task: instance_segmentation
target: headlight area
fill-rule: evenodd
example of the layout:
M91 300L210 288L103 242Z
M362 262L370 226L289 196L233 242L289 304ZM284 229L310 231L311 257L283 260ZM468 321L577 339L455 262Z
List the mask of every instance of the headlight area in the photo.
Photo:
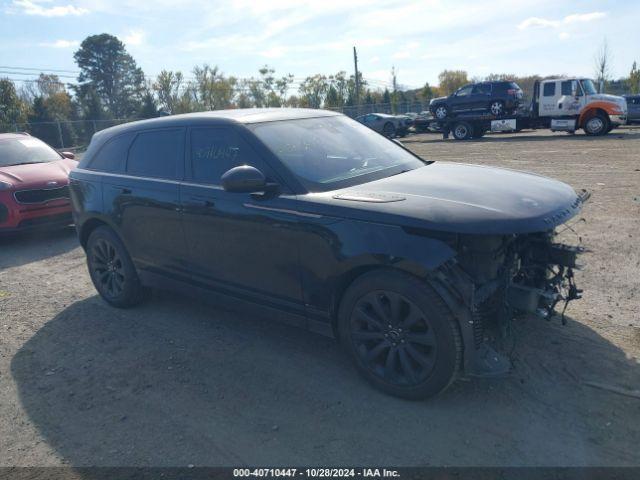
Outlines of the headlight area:
M443 287L440 293L452 304L459 321L465 345L465 370L467 374L478 376L493 376L506 373L510 368L510 361L499 350L505 339L511 335L513 321L523 315L531 314L550 321L557 312L565 324L564 313L569 302L580 298L582 292L575 284L574 271L580 268L577 257L586 250L581 245L569 245L558 242L556 231L511 235L458 235L455 248L458 253L454 262L449 262L441 268L434 284Z

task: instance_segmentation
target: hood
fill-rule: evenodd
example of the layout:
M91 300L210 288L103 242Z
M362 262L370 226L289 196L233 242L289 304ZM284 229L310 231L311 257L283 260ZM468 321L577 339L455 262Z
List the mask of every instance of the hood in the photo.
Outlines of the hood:
M373 209L379 214L390 216L384 222L464 234L510 234L546 231L565 222L580 211L582 200L571 187L559 181L533 174L505 169L453 163L436 162L421 168L365 184L328 193L333 205L350 207L354 213L348 216L359 217L364 211Z
M430 100L430 104L435 103L440 101L444 101L448 99L449 98L445 96L443 97L439 97L433 98Z
M589 98L590 101L603 101L613 103L618 105L626 111L627 107L627 103L625 98L621 96L612 95L608 94L603 94L601 93L599 94L590 95Z
M0 181L12 184L17 189L28 187L36 187L47 186L47 182L58 182L60 186L67 184L70 170L76 165L75 161L67 159L60 159L59 161L0 167Z

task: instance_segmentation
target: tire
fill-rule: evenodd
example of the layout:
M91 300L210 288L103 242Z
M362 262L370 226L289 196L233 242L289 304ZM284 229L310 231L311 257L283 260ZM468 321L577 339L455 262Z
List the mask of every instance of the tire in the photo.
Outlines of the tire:
M352 358L359 372L376 388L394 396L415 400L427 398L441 393L455 380L461 367L462 359L462 342L458 323L437 293L423 281L406 273L384 269L364 274L353 282L344 295L338 313L338 332L342 344Z
M439 105L435 107L434 108L433 113L434 117L438 120L442 120L446 119L449 115L449 110L447 106L445 105Z
M453 135L456 140L465 140L470 139L473 133L473 129L472 129L471 125L466 122L458 122L453 125L451 131Z
M489 112L493 115L497 117L504 115L505 111L505 107L504 102L503 102L499 100L495 100L497 101L492 101L489 105Z
M115 307L126 308L134 306L143 301L146 295L146 290L141 284L134 265L123 243L111 228L104 226L100 226L91 232L87 244L87 264L92 281L99 294L106 302Z
M587 119L583 127L586 135L593 136L599 136L608 133L610 123L608 117L600 113L597 114Z
M387 122L383 127L383 135L389 138L393 138L395 136L396 130L393 124L389 122Z

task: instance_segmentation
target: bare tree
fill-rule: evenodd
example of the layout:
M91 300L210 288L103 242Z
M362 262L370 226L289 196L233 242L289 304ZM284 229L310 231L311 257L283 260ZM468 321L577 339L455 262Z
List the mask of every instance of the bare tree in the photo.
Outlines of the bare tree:
M595 64L595 75L599 90L603 94L606 84L611 77L612 55L608 46L606 37L603 41L594 58Z

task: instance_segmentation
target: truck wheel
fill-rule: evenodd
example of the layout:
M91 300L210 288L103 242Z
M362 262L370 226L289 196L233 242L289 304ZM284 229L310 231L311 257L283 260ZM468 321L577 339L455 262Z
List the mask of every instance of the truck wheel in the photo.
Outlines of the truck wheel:
M586 135L592 136L596 136L603 135L607 133L609 128L609 119L605 116L599 113L598 113L586 121L583 128Z
M440 105L435 108L433 113L435 117L439 120L443 120L443 119L447 118L449 113L448 108L446 105Z
M391 138L395 135L396 131L396 130L392 123L388 122L384 125L383 130L383 135L389 138Z
M379 270L365 274L354 281L345 294L341 302L338 314L338 329L341 342L352 358L361 374L375 387L394 396L410 399L423 399L440 393L452 383L461 367L462 355L462 341L457 321L438 294L425 283L417 278L402 272L390 270Z
M489 108L490 112L495 116L499 116L503 115L505 110L504 103L501 101L494 101L490 103Z
M453 135L456 140L466 140L471 138L473 130L469 124L465 122L459 122L454 125L452 131Z

